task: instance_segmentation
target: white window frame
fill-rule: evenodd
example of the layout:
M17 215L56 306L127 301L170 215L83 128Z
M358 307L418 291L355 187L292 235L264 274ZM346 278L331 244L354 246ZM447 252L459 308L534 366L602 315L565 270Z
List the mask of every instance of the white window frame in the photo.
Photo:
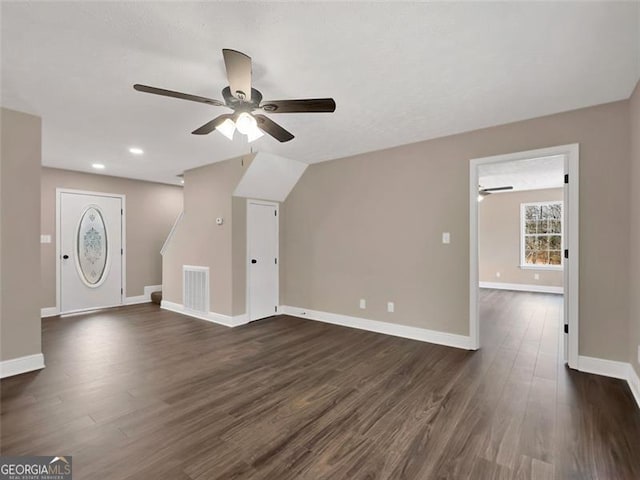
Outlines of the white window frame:
M564 267L564 233L565 229L564 220L564 202L561 200L557 200L553 201L534 202L520 203L520 268L530 270L547 270L562 271ZM526 207L531 206L539 206L537 207L552 205L555 204L560 204L561 208L561 230L560 234L561 238L561 265L540 265L528 264L526 263L525 242L526 235L525 230L526 225L525 214Z

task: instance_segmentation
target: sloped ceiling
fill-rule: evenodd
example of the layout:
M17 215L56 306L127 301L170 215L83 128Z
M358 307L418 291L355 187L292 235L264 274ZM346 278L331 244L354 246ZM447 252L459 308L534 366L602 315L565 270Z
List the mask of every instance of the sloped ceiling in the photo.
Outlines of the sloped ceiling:
M226 81L221 48L234 48L253 56L254 84L268 99L334 96L338 108L334 114L271 116L297 136L292 142L281 144L266 136L252 144L253 149L310 163L627 98L640 75L640 2L384 2L380 3L180 2L2 2L2 106L43 116L43 163L48 166L90 171L93 162L106 164L105 174L177 183L176 175L190 168L248 153L251 148L240 134L232 143L217 133L199 138L188 133L222 112L219 108L135 92L131 85L141 83L217 98ZM129 146L143 147L145 154L137 157L128 153Z
M248 198L284 202L289 194L304 172L308 165L302 162L267 153L259 152L250 164L234 191L233 195Z

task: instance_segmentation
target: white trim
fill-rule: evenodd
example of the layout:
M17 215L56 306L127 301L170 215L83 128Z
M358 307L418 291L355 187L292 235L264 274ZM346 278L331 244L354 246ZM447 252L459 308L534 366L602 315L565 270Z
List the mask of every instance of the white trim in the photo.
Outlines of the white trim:
M628 370L629 364L625 362L614 361L610 360L593 357L583 356L579 356L578 361L578 370L587 373L595 374L625 380L628 378Z
M318 321L363 330L436 344L448 346L468 350L473 350L472 342L470 337L456 334L425 329L411 326L395 324L362 318L295 307L283 305L279 308L279 313Z
M518 268L525 270L531 270L552 271L563 271L563 265L539 265L527 264L521 265L523 264L519 265L518 264Z
M564 287L526 284L505 283L499 282L481 282L478 283L480 288L516 291L532 292L537 293L541 293L564 294Z
M174 223L161 249L160 253L163 257L176 231L178 226L181 222L183 218L184 214L184 211L181 211Z
M279 235L280 220L279 203L275 202L252 199L247 199L246 206L246 282L245 309L247 318L251 319L250 305L251 301L250 283L251 267L251 253L249 250L250 228L250 219L249 210L250 204L253 204L267 206L275 208L276 212L276 258L278 259L277 268L277 273L278 277L276 287L277 295L277 303L279 303L280 293L279 289L280 277L280 259L279 248L280 244ZM273 313L280 313L278 307L278 311Z
M152 286L144 286L144 291L143 295L128 297L125 300L125 305L131 305L151 302L151 293L162 290L162 285L156 285Z
M485 164L498 163L537 158L562 154L565 158L565 171L569 174L570 182L565 188L564 209L566 217L563 222L563 241L570 253L570 259L564 259L565 312L564 317L569 326L568 345L568 363L571 368L578 368L579 314L579 169L579 144L569 144L560 146L474 159L470 159L469 196L470 238L469 247L470 259L469 282L469 330L472 344L475 350L480 347L479 328L479 306L478 297L479 283L478 260L478 166Z
M161 304L161 308L167 310L187 316L207 321L228 327L235 327L249 323L248 316L249 315L245 314L234 316L230 316L214 312L210 312L207 314L186 309L182 304L162 300Z
M45 368L43 353L38 354L35 354L2 361L0 363L0 378L4 378Z
M60 313L57 307L53 306L55 307L47 307L41 308L41 318L45 318L59 315Z
M627 381L638 406L640 408L640 379L635 371L635 370L630 363L628 367L628 372Z
M61 254L60 248L61 232L61 196L63 193L118 198L121 200L121 207L122 211L121 218L121 246L122 250L121 261L121 292L119 305L124 305L126 297L126 258L127 254L126 239L126 194L117 194L62 188L56 188L56 227L55 225L56 235L56 310L61 314L61 270L60 266ZM67 314L73 312L63 312Z
M625 380L629 387L638 407L640 408L640 380L633 367L630 363L585 356L579 356L578 361L578 370L587 373Z

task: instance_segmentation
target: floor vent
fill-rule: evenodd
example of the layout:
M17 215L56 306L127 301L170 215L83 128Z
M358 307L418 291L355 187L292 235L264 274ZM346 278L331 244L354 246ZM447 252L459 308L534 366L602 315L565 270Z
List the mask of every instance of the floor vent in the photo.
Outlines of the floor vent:
M184 308L190 310L202 313L209 313L209 267L204 267L183 265L183 302Z

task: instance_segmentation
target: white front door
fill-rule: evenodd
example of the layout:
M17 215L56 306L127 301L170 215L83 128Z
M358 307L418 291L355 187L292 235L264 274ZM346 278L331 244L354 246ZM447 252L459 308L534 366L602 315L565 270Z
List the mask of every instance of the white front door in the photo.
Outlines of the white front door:
M121 305L123 297L123 254L122 235L123 199L119 196L65 192L59 192L59 223L60 305L60 312L65 313Z
M277 314L277 306L279 302L278 232L278 205L274 203L249 200L247 210L247 237L248 267L248 307L250 320L256 320Z

